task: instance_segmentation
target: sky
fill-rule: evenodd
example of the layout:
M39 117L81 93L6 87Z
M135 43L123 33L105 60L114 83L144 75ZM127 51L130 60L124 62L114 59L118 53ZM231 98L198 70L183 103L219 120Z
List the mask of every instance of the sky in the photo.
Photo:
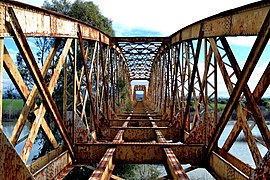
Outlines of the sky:
M178 30L192 23L202 19L221 12L227 10L248 4L256 1L253 0L225 0L190 0L186 1L174 0L114 0L92 0L97 5L98 5L103 15L107 17L113 21L113 26L116 32L116 36L126 36L130 34L142 32L144 36L145 31L151 32L152 30L153 35L164 36L168 36L172 34ZM37 6L42 6L44 0L19 0L22 2ZM70 0L70 2L74 2L74 0Z
M224 11L248 4L257 1L251 0L206 0L190 0L186 1L174 0L119 0L92 0L99 8L102 14L112 20L116 36L169 36L180 29L188 25L197 21ZM239 37L235 38L228 38L228 40L239 61L239 64L244 63L255 39L255 37ZM250 82L255 82L250 84L251 90L257 85L255 84L265 68L265 65L269 62L270 42L268 45L255 71L257 74L250 77ZM42 6L44 0L18 0L35 6ZM219 84L226 89L224 83L222 82ZM270 96L269 89L267 95ZM74 2L74 0L70 0L70 2Z

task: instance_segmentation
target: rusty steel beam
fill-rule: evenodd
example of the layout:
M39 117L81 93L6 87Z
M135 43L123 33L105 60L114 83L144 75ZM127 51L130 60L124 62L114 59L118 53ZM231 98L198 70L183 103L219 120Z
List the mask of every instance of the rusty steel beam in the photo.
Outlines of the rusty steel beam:
M22 99L26 102L30 94L29 90L26 84L25 84L23 79L20 73L12 59L6 47L4 47L4 53L3 57L4 61L4 67L11 80L19 93ZM45 74L44 72L43 74Z
M185 130L190 131L190 129L188 128L186 128L186 126L189 127L190 125L190 117L189 119L190 113L190 105L192 93L194 90L194 86L195 76L197 72L198 68L199 55L201 47L202 41L202 37L204 33L204 31L202 29L202 25L203 27L202 23L200 27L199 37L195 53L193 52L194 63L193 66L192 73L190 78L191 80L189 84L188 91L187 101L186 106L186 110L184 114L184 118L182 130L181 134L182 142L184 139L184 132Z
M140 141L138 140L146 142L155 139L156 135L155 134L155 130L160 130L166 139L169 139L174 141L175 142L180 140L180 131L178 128L170 127L172 128L164 127L158 127L154 128L150 127L131 127L123 128L117 127L119 128L113 127L109 128L101 128L102 136L99 137L99 139L106 140L112 140L119 130L124 130L123 139L129 142ZM129 123L129 125L131 124L133 123Z
M24 163L19 156L14 148L5 135L1 127L0 129L0 175L0 179L34 179Z
M95 105L93 96L92 85L89 74L87 63L87 56L86 58L85 53L83 41L81 27L79 24L77 28L78 29L78 33L80 49L83 57L83 61L84 71L86 78L86 82L87 90L89 95L91 107L92 112L94 117L95 129L98 132L99 125L97 119L97 112L95 110Z
M242 179L249 179L249 177L239 170L225 159L216 153L215 152L211 152L211 153L208 160L209 162L209 170L210 172L215 178L220 179Z
M179 162L171 148L165 148L163 149L167 160L166 160L168 168L169 168L170 172L170 174L173 178L174 179L189 179L185 171ZM156 138L158 142L162 142L164 143L167 141L160 130L155 130L155 131L157 138ZM157 127L158 126L154 123L156 122L151 122L153 127ZM149 118L150 120L152 119L150 118Z
M269 86L270 82L270 63L269 63L264 72L259 82L252 93L254 97L256 102L258 103L261 98ZM241 130L240 122L237 121L232 130L229 136L225 142L223 146L223 149L228 150L230 149L233 143L236 139L239 134L240 134ZM247 120L250 116L250 114L245 113L247 114ZM246 107L247 109L250 108L246 105L245 109Z
M170 42L170 38L166 37L111 37L110 39L112 43L123 42L140 42L147 43L156 42L160 42L169 43Z
M116 148L109 148L103 156L94 172L92 174L90 178L91 179L110 179L113 170L115 165L113 163L113 156L116 150ZM117 134L114 138L113 143L122 143L123 141L123 136L124 130L119 130ZM123 124L122 127L127 127L130 119L130 117L129 116Z
M86 23L64 15L59 13L44 9L19 2L6 0L0 2L0 10L1 10L0 14L4 15L8 13L8 7L12 7L20 23L21 28L23 34L27 37L58 37L73 38L77 38L77 27L79 24L82 28L82 38L85 39L99 41L100 39L102 43L109 44L109 36L104 33L97 28L93 27ZM11 33L5 30L0 34L3 38L3 33ZM8 18L4 16L4 20L8 20Z
M17 87L17 89L20 93L22 98L26 101L31 94L30 93L20 74L10 56L5 47L4 58L4 66L6 71L9 75L9 76ZM58 145L56 140L47 123L45 120L46 119L42 119L41 125L44 131L54 148L56 148ZM16 137L16 142L19 137L20 133L20 131L23 129L19 130L15 133L13 133ZM12 141L10 137L11 144L12 143L14 146L15 141ZM37 115L37 111L35 109L34 114ZM15 126L16 129L19 120L18 120ZM30 112L30 107L27 106L27 109L28 107ZM37 105L35 105L35 108L37 108ZM22 125L24 125L24 122L22 122ZM28 114L26 113L21 113L24 114ZM34 90L35 88L31 89Z
M266 144L268 149L270 148L270 133L265 120L258 106L257 107L257 102L258 102L260 98L257 96L257 98L253 96L248 86L246 85L244 88L244 94L247 100L247 105L253 107L248 109L252 112L252 113L260 131L264 141L265 141ZM241 71L240 68L230 48L229 47L227 42L226 39L222 38L221 39L221 40L225 48L228 53L228 57L231 63L232 65L233 63L233 68L238 79L239 78L242 76L240 75ZM263 87L261 92L265 92L267 90L264 88ZM268 18L270 18L270 12L269 10L269 14ZM270 23L269 21L268 28L269 29L270 25ZM263 51L262 49L258 49L258 51ZM270 35L269 30L267 31Z
M166 159L163 152L163 148L167 148L170 147L173 151L181 164L192 164L196 165L200 164L205 156L205 149L203 145L197 144L199 145L193 144L185 145L177 143L154 143L131 142L127 143L105 143L83 144L76 144L76 154L75 154L77 162L80 163L99 162L99 161L105 153L108 148L116 147L114 158L115 163L119 162L124 163L150 163L155 164L162 163L166 161ZM158 153L161 156L157 156Z
M4 66L6 71L9 75L9 76L17 87L17 89L20 93L22 98L27 102L28 97L33 95L29 92L29 91L20 74L6 49L5 47L4 62ZM47 123L45 119L43 117L41 124L42 127L49 140L55 149L58 145L58 144L54 136ZM23 118L25 118L24 122L21 122L22 126L18 126L20 121L20 117L16 124L14 130L13 129L14 133L13 134L14 138L10 137L10 140L12 144L15 143L15 139L18 140L19 136L26 119L26 117ZM28 113L24 112L26 113L22 113L25 111L23 109L21 114L23 114L23 115ZM35 110L33 114L37 115L37 111ZM24 106L28 108L29 108L28 112L29 110L30 112L30 106ZM34 86L32 90L36 89ZM35 109L37 108L37 105L35 105Z
M182 167L175 155L171 148L164 148L164 151L166 155L167 159L167 163L171 173L170 174L172 175L173 179L180 179L182 180L186 179L190 179L189 178L185 172L185 171Z
M40 126L46 112L46 108L42 102L38 109L38 114L36 117L34 122L33 123L27 139L21 154L21 157L24 162L26 162L29 156L32 149L32 146L35 140ZM58 62L57 63L56 67L49 83L48 88L50 94L51 96L57 83L58 78L59 78L62 67L64 65L67 54L72 42L72 39L67 39L66 44L65 42L64 48Z
M98 166L95 171L94 171L89 179L93 180L100 179L110 179L111 174L112 176L112 172L113 170L115 165L113 165L113 155L115 151L115 148L109 148L104 155L100 161L100 164L99 162Z
M58 173L58 175L54 178L57 180L61 180L65 178L63 177L65 177L72 171L75 166L71 165L67 165L69 166L64 167L60 173Z
M101 101L106 105L103 105L104 112L105 110L105 115L106 123L108 123L108 121L111 117L111 115L109 111L109 104L108 99L109 101L108 94L109 94L107 89L109 88L107 84L108 84L107 81L108 81L106 75L107 77L106 71L107 73L107 67L106 65L108 61L107 58L108 60L107 56L109 51L108 51L104 53L103 52L103 47L105 47L101 44L103 43L99 43L100 49L100 55L99 59L101 62L101 67L103 74L102 72L102 77L101 77L103 81L102 82L102 94ZM103 95L104 96L103 101L102 99ZM105 53L105 58L104 56ZM106 51L106 49L104 50ZM107 50L109 50L108 48ZM99 103L101 104L103 103Z
M56 105L53 100L52 96L51 96L45 81L40 71L34 56L29 45L23 32L21 28L17 18L12 8L10 8L12 7L8 8L8 13L12 21L5 23L8 27L9 32L10 32L14 35L14 39L17 45L18 49L19 49L30 72L38 89L43 101L48 107L50 111L51 111L54 118L62 136L70 151L73 157L74 151L69 138L60 114Z
M243 131L247 140L252 156L256 165L258 165L260 161L262 158L258 148L255 140L252 136L252 134L251 129L250 129L248 124L247 119L244 113L241 104L239 103L241 102L237 103L236 110L238 117L238 121L240 121L242 128ZM212 38L209 39L212 48L214 52L216 59L218 62L220 69L221 72L230 95L232 95L231 94L233 90L233 85L231 81L227 71L223 62L220 54L217 48L217 46L215 40Z
M194 39L198 39L199 37L200 28L201 24L205 24L203 26L204 33L203 38L225 36L246 36L257 35L259 31L270 8L270 3L267 1L262 1L254 3L244 6L226 11L199 21L188 26L182 29L175 33L170 36L172 44L178 43L180 38L183 41Z
M253 179L257 180L258 179L269 179L270 175L270 150L268 150L268 151L263 158L259 166L258 165L252 174L250 178Z
M224 149L216 148L218 149L214 152L216 153L223 158L233 166L243 173L247 176L250 177L254 170L249 164L247 164L241 160L234 156L228 152L223 150Z
M111 175L111 179L114 180L126 180L120 177L115 175Z
M150 126L151 124L149 120L142 120L136 119L133 119L129 120L129 127L133 127L140 126L144 127L145 126ZM151 120L153 121L158 125L156 126L163 127L168 127L169 123L169 121L164 121L160 119L155 119ZM123 122L123 120L110 120L110 125L113 126L121 126Z
M11 144L15 144L19 137L25 123L27 119L27 116L33 106L34 105L34 109L38 109L38 106L34 103L37 95L38 95L38 90L36 86L33 87L31 92L29 92L28 88L16 66L12 60L7 50L5 50L4 61L4 66L6 70L14 84L16 84L17 88L17 89L20 93L22 98L25 99L25 104L19 117L17 121L10 137ZM57 48L60 43L60 39L59 39L57 40L56 40L54 45L49 53L47 58L41 71L44 78L47 73L52 60ZM42 127L43 127L48 130L45 119L42 122ZM54 144L54 146L56 141L53 140L54 138L50 135L51 138L48 139L53 139L52 144ZM33 114L37 115L37 110L35 110ZM53 134L46 130L45 133L48 132L48 136L50 134Z
M72 162L71 156L69 153L69 151L65 151L55 158L48 163L35 173L33 175L35 179L54 179L59 175L57 174L61 174L61 171L65 171L68 166L71 166Z
M3 88L2 80L3 78L3 69L4 53L4 38L0 37L0 103L1 101L0 106L0 127L2 130L2 120L3 122L2 115L2 104Z
M255 42L252 48L245 64L236 84L232 93L232 95L229 99L227 104L220 118L220 120L215 131L214 135L211 140L208 149L208 154L212 151L227 123L235 105L239 98L243 90L247 83L249 78L253 71L261 55L269 39L270 33L270 12L269 9L266 17L262 26ZM262 134L264 139L267 140L267 134ZM270 143L270 141L267 142Z
M27 167L32 174L35 174L36 173L41 169L48 164L54 159L58 157L58 156L64 152L64 148L63 145L49 152L45 155L41 157L40 157L36 160L27 165Z

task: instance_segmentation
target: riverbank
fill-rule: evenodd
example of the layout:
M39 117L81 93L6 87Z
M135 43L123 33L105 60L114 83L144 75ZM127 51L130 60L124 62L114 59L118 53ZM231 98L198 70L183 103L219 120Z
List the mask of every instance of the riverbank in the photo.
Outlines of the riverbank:
M21 99L3 99L2 102L2 115L3 121L9 122L16 121L20 114L22 110L24 105L24 101Z

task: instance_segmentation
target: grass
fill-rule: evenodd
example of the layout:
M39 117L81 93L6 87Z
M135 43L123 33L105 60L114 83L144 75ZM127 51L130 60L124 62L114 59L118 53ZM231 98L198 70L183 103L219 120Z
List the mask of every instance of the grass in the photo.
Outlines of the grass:
M2 113L4 116L5 117L13 118L17 116L21 111L23 107L24 103L25 102L21 99L3 99L2 102L2 109L3 107Z
M218 112L223 111L225 108L226 104L224 104L218 103ZM213 103L211 103L211 107L214 107L216 105Z

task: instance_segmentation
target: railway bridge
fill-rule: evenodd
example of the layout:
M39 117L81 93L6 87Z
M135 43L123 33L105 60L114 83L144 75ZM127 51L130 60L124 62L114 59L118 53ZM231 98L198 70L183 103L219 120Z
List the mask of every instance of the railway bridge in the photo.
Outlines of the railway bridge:
M0 82L7 75L10 79L25 103L10 134L4 133L4 123L2 115L0 121L0 179L62 179L75 167L95 164L90 179L119 179L114 173L114 167L118 164L164 164L167 171L166 179L189 179L188 172L203 167L217 179L270 179L270 135L267 120L258 104L266 92L270 81L269 53L260 73L254 71L269 41L270 31L270 1L261 1L226 11L199 21L181 29L168 37L111 37L96 28L75 19L51 11L14 1L2 0L0 6ZM240 62L229 40L232 37L243 37L252 35L256 39L245 59ZM44 63L40 64L36 56L31 38L46 38L53 42ZM9 42L13 42L21 55L35 85L30 85L25 82L10 49ZM51 150L35 160L29 160L40 131L47 140ZM251 164L231 153L230 150L235 144L242 131L248 151L243 152L252 160ZM229 98L222 112L219 111L220 90L227 92ZM234 113L237 118L232 129L226 134L225 129ZM249 80L254 72L256 81L254 87L250 87ZM3 83L0 87L1 112L3 104ZM27 123L31 125L26 136L21 135ZM135 97L142 93L141 101ZM221 136L225 136L224 142L220 143ZM263 146L266 151L260 151L259 146ZM258 134L254 134L254 127L258 129ZM55 92L61 88L60 96ZM22 149L18 150L19 145Z

